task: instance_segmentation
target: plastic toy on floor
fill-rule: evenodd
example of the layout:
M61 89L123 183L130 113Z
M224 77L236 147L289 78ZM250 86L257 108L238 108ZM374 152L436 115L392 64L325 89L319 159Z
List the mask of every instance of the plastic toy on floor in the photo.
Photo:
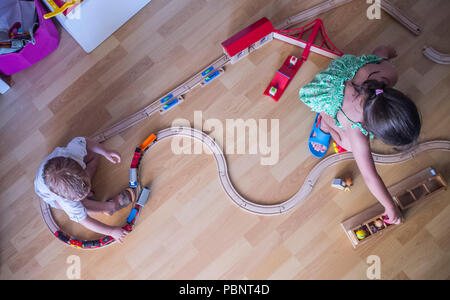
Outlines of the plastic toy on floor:
M343 179L339 178L335 178L332 183L331 186L338 189L346 191L350 191L350 187L354 184L353 183L352 179L348 177L348 178Z
M289 56L285 61L280 69L276 73L273 79L263 94L269 96L277 102L281 96L299 69L300 69L301 63L298 62L298 58L294 56Z
M340 154L338 153L343 153L347 152L347 150L338 145L336 142L333 142L333 147L335 151L335 153Z
M19 52L11 53L0 55L0 71L7 75L11 75L21 71L33 65L46 57L58 47L60 39L59 37L59 33L52 21L44 19L45 10L39 0L34 0L39 22L39 26L34 33L35 44L29 43L22 48Z
M303 27L291 30L275 32L274 37L278 36L282 40L295 44L302 45L304 49L301 57L289 56L276 74L263 94L269 96L276 101L278 101L296 74L303 64L308 58L311 51L314 51L313 46L316 50L329 51L333 55L340 56L342 54L331 42L326 35L324 29L322 20L318 19ZM308 31L310 34L307 41L303 41L302 38ZM318 45L314 45L317 39Z
M73 0L69 1L57 0L44 0L48 3L49 3L53 10L53 11L46 14L44 16L45 19L49 19L56 16L62 13L65 17L66 16L78 5L82 2L84 1L82 0Z

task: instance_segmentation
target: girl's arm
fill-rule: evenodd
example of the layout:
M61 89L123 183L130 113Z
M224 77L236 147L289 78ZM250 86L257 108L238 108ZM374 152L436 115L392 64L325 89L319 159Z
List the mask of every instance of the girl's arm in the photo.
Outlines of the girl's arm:
M384 61L380 63L379 71L374 75L373 79L377 79L377 80L386 82L387 86L391 88L398 82L398 75L397 71L391 63L387 61ZM377 57L391 59L397 57L397 53L395 49L391 46L379 46L373 50L372 54L376 55Z
M92 231L102 234L112 236L117 242L122 243L124 239L129 232L122 228L121 227L111 226L104 224L95 219L94 219L89 216L88 215L85 219L80 222L81 225Z
M361 133L359 129L353 129L349 128L345 130L348 132L353 154L359 169L367 186L371 192L376 198L385 208L385 212L388 216L390 223L397 224L401 222L401 214L394 202L383 181L377 171L373 159L369 143L369 139Z
M96 153L103 156L111 162L115 164L116 163L120 163L120 159L121 159L120 155L117 151L111 150L106 149L104 146L97 142L87 137L86 138L86 145L87 151L95 152Z

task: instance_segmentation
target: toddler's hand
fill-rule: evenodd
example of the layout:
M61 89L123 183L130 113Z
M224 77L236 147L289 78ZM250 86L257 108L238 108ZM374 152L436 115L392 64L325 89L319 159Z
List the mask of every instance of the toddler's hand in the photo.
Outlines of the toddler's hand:
M121 244L123 243L123 240L128 234L130 232L120 227L114 227L110 234L117 242Z
M110 150L106 150L108 151L105 151L104 157L109 160L112 164L120 163L121 159L120 153L116 152L118 151Z

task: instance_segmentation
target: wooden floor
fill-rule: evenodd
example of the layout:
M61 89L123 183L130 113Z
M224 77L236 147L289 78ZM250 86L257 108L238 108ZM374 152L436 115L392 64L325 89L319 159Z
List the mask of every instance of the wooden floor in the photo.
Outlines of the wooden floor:
M81 251L64 245L51 236L39 214L38 199L34 192L33 182L39 163L57 146L63 146L75 136L90 135L147 105L200 70L222 54L221 42L265 15L275 23L322 1L270 0L265 1L241 0L212 1L206 0L154 0L88 56L62 28L60 48L42 62L14 76L15 86L0 98L0 279L65 279L70 254L81 257L81 279L366 279L367 257L372 254L381 257L381 279L450 279L450 190L408 211L405 223L379 240L354 250L340 226L340 222L376 202L366 187L354 162L343 163L329 169L319 180L310 197L292 211L281 216L263 217L249 214L235 206L227 197L219 183L214 158L208 155L173 155L168 141L157 145L144 159L143 183L151 183L152 195L135 230L123 244L94 251ZM298 89L328 65L331 60L312 53L278 104L263 95L263 91L287 55L302 53L300 49L278 41L274 41L236 64L228 66L224 75L206 87L193 90L177 108L162 116L156 115L104 144L122 153L123 163L117 167L103 160L94 181L94 188L101 201L114 195L127 185L129 164L135 147L151 133L170 126L177 117L193 121L195 111L201 111L204 119L280 119L280 161L272 166L261 166L258 155L231 155L227 157L232 180L238 190L251 200L263 203L276 203L287 199L298 190L307 174L318 161L307 152L307 139L314 116L298 99ZM400 55L395 61L400 73L398 88L410 95L420 109L424 126L419 140L450 139L450 68L427 60L421 53L423 45L430 45L443 52L450 53L450 2L446 0L413 0L395 1L424 26L423 34L417 38L383 12L381 20L369 21L366 16L367 2L357 0L322 16L330 39L346 53L365 54L379 44L393 44ZM386 184L390 185L430 165L450 179L450 158L447 152L429 152L403 164L377 167ZM333 177L352 174L355 185L351 193L345 193L329 187ZM70 222L59 212L54 214L68 232L87 238L95 235ZM123 210L113 218L99 217L104 222L120 225L129 211ZM376 140L373 146L376 151L391 151Z

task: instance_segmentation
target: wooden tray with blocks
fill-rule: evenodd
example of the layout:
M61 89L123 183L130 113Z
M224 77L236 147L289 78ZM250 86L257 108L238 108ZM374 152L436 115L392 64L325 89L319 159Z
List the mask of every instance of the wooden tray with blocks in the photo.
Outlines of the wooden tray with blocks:
M399 207L403 211L438 194L438 193L447 189L447 184L444 178L438 173L433 168L429 167L389 187L388 190L393 197L394 201ZM391 225L385 222L384 208L379 202L372 206L352 217L342 222L341 225L353 246L355 248L369 241L381 236L389 230L399 225Z

